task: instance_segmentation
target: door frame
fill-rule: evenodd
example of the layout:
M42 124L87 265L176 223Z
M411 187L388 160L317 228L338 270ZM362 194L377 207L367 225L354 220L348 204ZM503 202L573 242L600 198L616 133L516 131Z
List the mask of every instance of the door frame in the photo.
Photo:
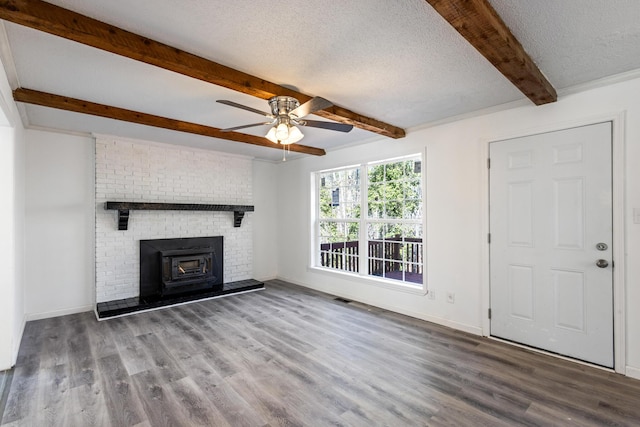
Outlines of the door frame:
M490 256L488 238L490 228L489 219L489 170L487 166L487 161L489 154L490 143L510 139L557 131L605 122L612 122L612 202L613 236L612 252L615 265L613 272L613 302L614 368L615 372L626 375L626 350L625 271L626 248L625 241L625 200L624 193L625 163L624 159L625 137L625 110L617 113L603 114L581 119L549 124L510 133L481 138L481 178L483 207L481 217L482 224L481 231L481 241L486 242L482 246L481 315L482 335L490 337L490 321L488 317L488 311L490 307ZM542 351L548 354L555 354Z

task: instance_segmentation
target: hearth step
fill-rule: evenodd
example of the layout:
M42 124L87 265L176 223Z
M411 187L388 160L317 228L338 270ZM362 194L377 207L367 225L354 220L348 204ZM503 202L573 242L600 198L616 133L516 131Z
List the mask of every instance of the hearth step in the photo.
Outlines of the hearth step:
M264 289L264 283L253 279L248 279L239 281L227 283L213 289L208 289L181 295L174 295L162 298L145 298L135 297L98 303L96 309L98 320L102 320L114 317L117 317L142 311L148 311L170 306L236 294L244 292Z

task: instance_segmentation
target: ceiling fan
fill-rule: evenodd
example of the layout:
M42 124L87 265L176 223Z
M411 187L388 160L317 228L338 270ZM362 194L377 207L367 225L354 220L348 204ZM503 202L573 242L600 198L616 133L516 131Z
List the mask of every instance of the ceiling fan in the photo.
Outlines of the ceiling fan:
M257 109L226 100L217 100L217 102L259 114L268 118L269 121L250 124L222 129L222 131L232 131L252 127L264 125L272 125L265 137L276 144L288 145L300 141L304 136L297 126L306 126L332 130L342 132L348 132L352 130L353 126L348 124L311 120L303 118L316 111L322 110L333 106L332 102L320 97L315 97L301 105L297 99L287 96L274 96L268 100L271 109L271 113L266 113Z

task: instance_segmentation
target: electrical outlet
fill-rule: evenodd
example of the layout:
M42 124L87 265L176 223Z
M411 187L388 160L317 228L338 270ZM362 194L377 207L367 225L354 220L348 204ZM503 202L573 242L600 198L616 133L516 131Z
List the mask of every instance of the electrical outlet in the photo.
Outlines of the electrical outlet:
M452 304L455 303L455 293L451 292L447 292L447 302Z
M436 298L435 290L429 289L427 293L427 296L429 300L435 300Z

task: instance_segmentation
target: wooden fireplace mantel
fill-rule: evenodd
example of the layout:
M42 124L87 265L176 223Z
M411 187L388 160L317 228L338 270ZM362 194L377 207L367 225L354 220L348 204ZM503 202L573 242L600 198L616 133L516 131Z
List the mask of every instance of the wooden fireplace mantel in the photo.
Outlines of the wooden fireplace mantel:
M127 202L117 201L107 201L105 204L105 210L118 210L118 230L128 230L129 210L171 210L194 211L230 211L234 212L234 227L240 227L245 212L254 212L254 206L250 205L232 205L210 204L173 203Z

